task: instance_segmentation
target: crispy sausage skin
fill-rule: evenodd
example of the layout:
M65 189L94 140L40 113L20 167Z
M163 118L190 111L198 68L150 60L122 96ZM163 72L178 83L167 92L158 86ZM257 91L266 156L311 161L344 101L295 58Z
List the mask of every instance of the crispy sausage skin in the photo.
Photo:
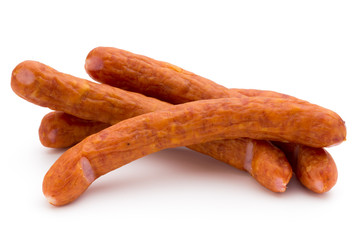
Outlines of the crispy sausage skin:
M244 95L250 97L270 97L288 99L300 102L306 102L288 95L275 92L252 89L226 89L222 86L215 83L210 80L194 74L176 66L122 50L114 48L99 47L92 50L87 57L85 67L89 75L96 81L103 82L116 87L127 89L167 101L173 103L180 103L208 98L229 97L236 97L240 95ZM299 169L308 169L307 174L295 171L298 178L303 185L313 191L318 192L324 192L328 191L335 185L337 178L337 169L334 161L329 153L324 154L324 149L316 151L305 147L300 147L298 152L304 161L298 161ZM315 178L322 169L328 169L323 173L329 176ZM286 144L281 144L282 150L288 151L291 146L286 147ZM325 186L319 191L319 186ZM309 156L309 152L316 155ZM305 160L307 156L311 159Z
M163 149L181 146L187 146L195 144L223 139L234 139L248 135L252 137L264 136L273 138L289 136L294 132L282 134L293 128L293 122L278 116L272 116L272 109L268 107L267 99L261 98L256 99L256 108L252 105L255 99L250 102L247 98L227 98L223 99L202 100L173 106L166 109L148 113L122 121L88 137L78 144L68 150L54 163L45 176L43 184L43 191L49 202L57 206L67 204L78 198L90 185L97 178L111 171L146 155ZM319 120L312 118L313 114L304 112L301 119L302 124L315 124L312 129L319 124ZM269 114L274 118L272 122L259 121L259 113ZM282 107L284 112L291 113L295 105L284 103ZM311 140L310 134L305 139L311 142L318 142ZM285 123L279 132L279 126L281 122ZM257 130L253 132L254 124ZM282 98L276 100L282 102Z
M102 122L109 125L134 116L170 107L171 104L109 86L92 82L61 73L41 63L30 61L26 61L17 66L13 71L12 86L15 92L25 99L36 104L56 110L60 110L67 113L51 113L44 118L39 129L40 140L47 147L68 147L99 130L104 127L104 123L98 123L102 126L97 126L95 121ZM284 192L292 174L292 170L283 153L267 141L249 139L245 140L239 139L235 140L224 140L211 143L206 143L206 147L195 145L191 146L191 149L207 154L219 160L229 164L239 169L248 171L259 183L274 192ZM84 126L87 120L90 126ZM254 165L263 167L251 167ZM248 145L252 146L249 151ZM79 116L76 117L68 114Z

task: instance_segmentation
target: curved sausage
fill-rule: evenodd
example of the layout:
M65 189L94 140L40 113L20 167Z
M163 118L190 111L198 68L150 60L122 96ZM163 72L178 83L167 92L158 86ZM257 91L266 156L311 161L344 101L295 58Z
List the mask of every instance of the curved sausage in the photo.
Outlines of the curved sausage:
M122 121L88 137L78 144L68 150L54 163L45 176L43 184L43 191L49 202L54 205L63 205L71 202L78 198L97 178L107 173L146 155L163 149L175 147L184 146L223 139L234 139L248 135L252 137L266 137L281 138L285 136L295 140L290 136L294 134L293 127L293 122L283 118L278 114L273 115L273 111L268 105L269 99L261 98L254 99L250 102L245 98L227 98L223 99L202 100L173 106L166 109L148 113ZM311 114L303 112L300 121L306 126L310 123L314 129L320 121ZM290 114L292 109L301 107L294 103L289 105L278 98L284 113ZM263 114L273 121L259 121L259 113ZM305 138L310 142L323 141L319 139L313 141L310 132ZM283 127L278 128L281 122ZM297 136L299 141L302 136ZM307 133L306 129L300 129ZM258 130L253 131L254 127Z
M284 192L289 181L292 175L292 170L283 152L267 141L256 140L245 138L240 138L236 139L226 139L188 146L187 147L198 152L205 154L230 165L238 169L247 171L255 180L268 189L274 192ZM40 140L45 147L64 148L70 147L78 143L87 137L109 126L100 122L84 120L62 112L56 111L48 114L43 118L39 131Z

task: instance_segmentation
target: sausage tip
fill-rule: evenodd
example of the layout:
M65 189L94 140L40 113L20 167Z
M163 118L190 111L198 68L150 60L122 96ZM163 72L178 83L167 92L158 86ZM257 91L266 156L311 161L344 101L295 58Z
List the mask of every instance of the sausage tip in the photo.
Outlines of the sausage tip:
M11 77L11 87L14 92L21 97L23 96L24 92L25 89L35 82L36 78L34 74L28 66L33 61L24 61L19 64L13 69Z
M280 177L279 177L276 179L274 179L274 184L276 187L277 191L273 191L276 192L280 192L278 193L284 192L286 191L288 182L289 182L290 177L291 179L291 173L288 178L288 179L283 180L285 179Z
M90 185L97 177L95 172L89 160L85 157L80 155L74 156L74 153L77 152L77 147L75 146L63 154L60 158L49 170L46 174L43 181L43 193L45 197L49 202L51 204L55 206L60 206L65 205L73 201L79 197Z
M13 77L14 81L18 81L18 82L23 84L24 85L28 85L32 84L35 80L35 76L34 76L33 72L26 68L19 68L21 67L17 68L15 72L13 72Z
M103 66L103 61L100 57L94 56L90 56L86 59L85 64L85 68L88 73L91 72L102 70Z
M57 202L56 198L52 197L48 195L45 195L45 197L49 203L55 206L59 205L57 203Z

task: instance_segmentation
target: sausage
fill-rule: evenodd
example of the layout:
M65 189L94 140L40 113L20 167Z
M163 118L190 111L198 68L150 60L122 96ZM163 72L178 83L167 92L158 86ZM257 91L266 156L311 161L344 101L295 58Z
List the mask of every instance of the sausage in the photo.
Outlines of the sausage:
M236 139L226 139L188 146L191 149L210 156L234 167L240 170L245 170L259 182L263 186L274 192L285 192L287 183L291 180L292 174L292 170L283 152L267 141L256 140L245 138L240 138ZM96 133L101 130L107 128L107 124L94 121L84 120L59 111L55 111L45 115L40 125L39 132L40 139L42 144L47 147L58 148L65 148L70 147L81 141L86 137Z
M337 166L330 153L322 148L314 148L303 145L279 142L275 142L273 143L284 152L294 171L296 176L302 185L308 189L316 193L324 193L330 191L336 184L338 176ZM252 89L231 89L231 91L235 91L244 95L254 97L262 96L267 97L273 97L296 100L300 102L304 101L288 95L275 92Z
M330 154L325 149L321 148L314 148L302 145L297 145L299 149L298 152L296 162L295 172L299 178L301 183L306 186L309 186L310 190L317 193L321 193L329 191L337 182L338 174L336 170L337 168L335 162Z
M284 94L273 91L269 91L252 89L229 89L206 78L202 77L166 62L158 61L148 57L136 54L120 49L108 47L98 47L89 52L85 62L85 69L89 76L95 80L112 86L131 91L141 93L147 96L152 97L171 103L176 104L199 100L210 99L245 96L252 97L269 97L290 99L294 101L305 102L306 101Z
M72 202L76 199L99 177L107 173L146 155L163 149L181 146L187 146L195 144L223 139L236 139L245 135L279 138L288 137L294 140L291 135L296 134L299 141L302 137L292 130L294 122L282 116L285 112L287 117L294 109L299 110L303 106L276 98L277 103L281 103L281 113L274 112L271 106L277 108L279 104L268 105L274 99L260 98L252 98L250 102L248 98L224 98L219 99L203 100L173 106L166 109L148 113L122 121L88 137L78 144L68 150L57 160L44 177L43 186L43 193L51 204L58 206ZM302 127L311 125L310 129L314 129L325 118L314 118L317 114L317 109L313 107L314 113L301 110L300 120ZM312 140L312 131L304 138L313 143L320 140ZM303 129L298 128L300 132L307 133L307 126ZM262 116L267 116L267 122L263 121ZM333 124L334 129L340 127ZM329 121L322 123L327 125Z
M280 148L285 154L291 165L293 170L301 183L306 187L312 191L316 193L322 193L327 192L336 184L338 176L337 168L335 162L330 154L325 149L321 148L315 148L297 144L293 144L278 142L273 143Z
M98 84L84 79L80 79L67 74L58 72L54 69L39 62L33 61L24 61L16 66L12 74L11 86L14 92L19 96L32 103L55 110L59 110L86 120L92 120L110 124L114 124L122 120L136 116L146 112L154 111L171 106L171 104L147 97L139 97L141 94L136 93L126 94L128 92L103 84Z
M85 69L92 78L97 81L121 88L127 89L174 103L180 103L207 98L228 97L236 97L240 95L245 95L249 97L270 97L288 99L300 102L307 102L288 95L275 92L252 89L227 89L207 79L167 63L155 60L144 56L138 55L120 49L112 48L100 47L94 49L88 54L85 65ZM311 156L311 159L298 162L299 169L308 169L308 174L302 174L298 171L297 177L304 186L316 192L321 192L316 186L324 185L322 192L328 191L335 185L337 177L337 168L330 154L322 154L325 150L323 149L318 151L311 151L313 154L322 153L318 155ZM326 177L316 178L317 174L322 169L328 169L323 173L329 175ZM298 151L309 151L309 148L301 147ZM286 150L286 144L281 144L282 150ZM302 156L310 156L309 154L299 154ZM328 160L323 160L326 155ZM312 164L310 166L301 164ZM309 173L313 170L314 174ZM322 180L323 184L319 184ZM313 178L309 179L310 175Z
M40 125L39 132L39 137L40 141L44 146L52 148L66 148L72 146L76 144L88 136L95 133L100 131L112 125L96 121L86 120L67 114L61 111L54 111L45 115L42 120Z
M191 101L215 98L223 98L241 96L237 93L229 93L228 89L214 82L166 62L158 61L145 56L134 54L124 50L107 47L99 47L92 50L88 55L86 59L85 68L87 72L94 80L102 82L112 86L135 92L140 92L147 96L153 97L170 103L177 104ZM153 84L148 84L148 82L153 82Z
M267 142L248 139L244 138L233 140L222 140L189 146L193 150L213 157L241 170L246 170L261 184L272 191L277 192L285 191L286 185L291 177L291 170L286 162L282 152L273 148L271 144ZM274 142L274 144L283 151L298 179L304 186L316 193L323 193L328 191L336 184L338 175L336 165L332 157L325 149L319 148L313 148L301 145L297 145L289 143ZM44 146L54 148L65 148L70 147L81 141L86 137L110 126L109 124L99 122L81 119L60 111L49 112L42 120L39 130L40 141ZM248 152L248 146L252 146L253 152ZM253 165L262 167L252 168Z
M95 122L91 122L89 127L83 127L86 121L97 121L110 125L131 117L156 110L165 109L172 105L164 102L102 84L95 83L59 72L43 64L32 61L25 61L17 66L13 71L12 88L18 95L33 103L56 110L67 112L57 117L52 114L44 118L39 129L40 140L45 146L54 147L69 147L81 138L92 134L104 127L103 123L98 127L94 126ZM266 141L260 144L260 140L247 139L249 140L224 140L224 142L208 143L206 148L194 145L192 149L209 155L242 170L248 171L262 185L274 192L284 192L292 174L292 170L283 153ZM78 116L87 120L76 120ZM255 164L264 168L251 167ZM224 152L221 154L213 149ZM252 146L249 151L248 145ZM77 115L76 117L67 114Z

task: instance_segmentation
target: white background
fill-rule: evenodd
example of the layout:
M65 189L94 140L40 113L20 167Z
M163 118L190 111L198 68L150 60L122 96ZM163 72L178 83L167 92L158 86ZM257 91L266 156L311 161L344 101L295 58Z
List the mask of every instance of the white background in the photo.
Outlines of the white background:
M94 237L104 239L273 239L319 239L348 237L355 239L360 237L358 229L360 210L359 178L360 162L358 153L360 142L358 138L360 118L359 110L360 46L360 1L256 1L104 1L1 1L0 6L1 141L2 154L1 158L0 239L16 239L32 237L38 239L69 239ZM45 148L39 142L37 132L41 119L49 110L29 103L15 95L10 88L11 71L21 61L29 59L40 61L62 72L89 79L84 70L84 61L88 52L96 46L112 46L172 63L228 87L266 89L290 94L336 111L346 122L348 133L347 141L338 146L328 149L337 163L339 174L337 185L328 193L319 195L306 190L293 178L284 194L272 193L261 186L247 174L208 157L183 148L165 150L133 162L97 180L80 199L64 207L53 207L44 199L41 188L43 176L63 151Z

